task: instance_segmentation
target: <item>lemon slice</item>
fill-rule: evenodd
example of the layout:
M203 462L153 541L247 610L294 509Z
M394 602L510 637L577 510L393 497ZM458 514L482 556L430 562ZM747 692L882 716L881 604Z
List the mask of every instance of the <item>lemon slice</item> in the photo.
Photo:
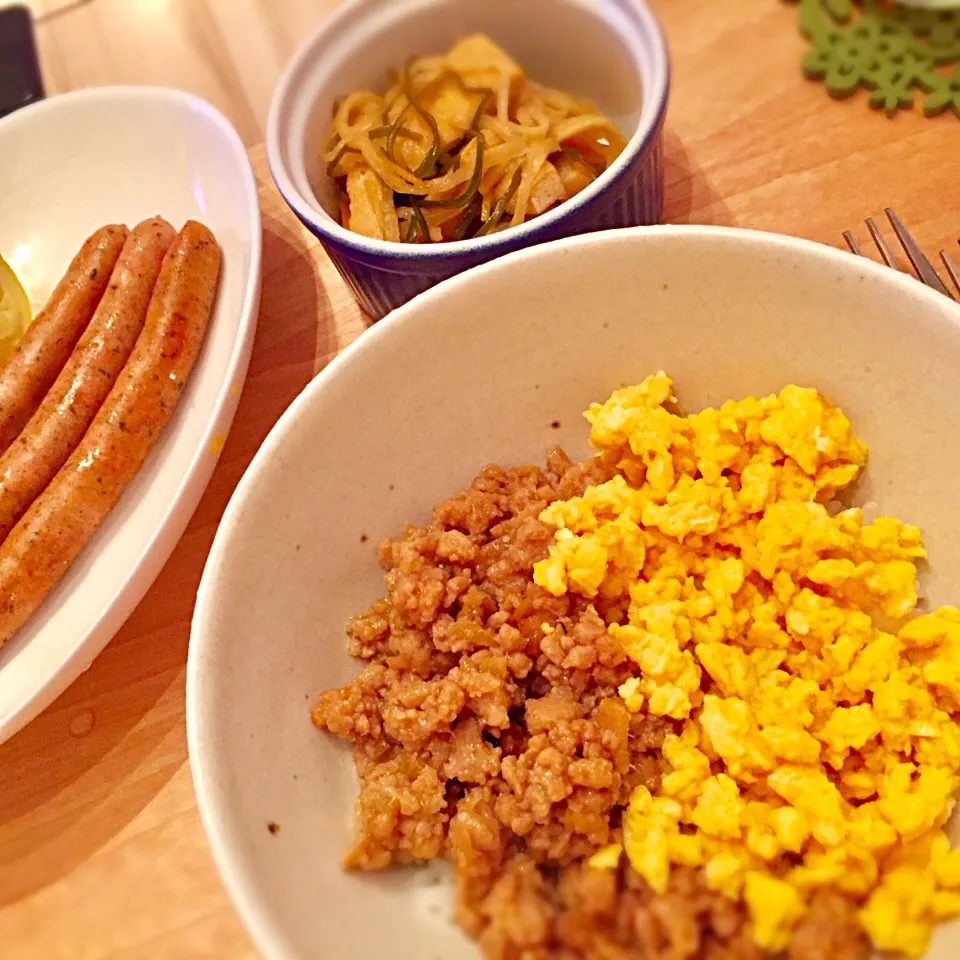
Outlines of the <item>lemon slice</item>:
M31 320L31 312L29 302L24 289L10 266L0 256L0 366L4 363L12 353Z

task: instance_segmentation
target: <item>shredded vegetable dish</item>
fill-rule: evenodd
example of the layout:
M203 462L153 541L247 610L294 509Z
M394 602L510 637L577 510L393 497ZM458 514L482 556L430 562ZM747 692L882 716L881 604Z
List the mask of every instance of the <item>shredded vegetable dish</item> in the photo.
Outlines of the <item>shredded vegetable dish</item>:
M369 662L353 682L323 694L312 715L316 726L353 742L360 784L355 837L346 865L366 871L445 856L454 864L457 919L493 960L867 960L872 950L919 959L937 923L960 916L960 855L946 832L960 782L960 611L951 607L917 613L916 565L926 557L919 529L886 515L871 520L835 501L866 467L867 451L845 415L815 390L788 385L777 395L747 398L679 416L669 377L659 373L587 410L595 456L577 465L555 450L543 469L487 467L468 489L436 507L430 522L380 546L387 595L348 625L349 651Z
M559 205L585 189L616 160L626 144L623 134L590 102L529 80L520 65L486 36L476 35L459 41L447 55L413 58L401 72L390 71L391 89L383 96L365 90L352 93L338 102L325 160L328 173L339 188L339 220L345 228L377 240L410 243L442 243L483 236L518 225Z

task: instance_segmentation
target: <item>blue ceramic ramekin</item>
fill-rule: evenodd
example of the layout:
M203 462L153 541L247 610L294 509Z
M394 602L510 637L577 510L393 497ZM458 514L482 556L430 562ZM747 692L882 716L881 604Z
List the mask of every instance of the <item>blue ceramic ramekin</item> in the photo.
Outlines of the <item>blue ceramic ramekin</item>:
M377 319L444 279L523 247L589 231L656 223L663 207L662 129L669 88L668 54L663 34L650 10L639 0L348 0L303 44L280 81L271 105L267 136L268 160L277 187L299 219L316 235L366 311ZM321 157L328 134L335 99L355 89L380 89L388 67L404 63L412 55L447 50L460 37L482 31L504 46L534 79L594 100L630 138L619 159L587 189L561 206L514 229L477 239L434 245L405 245L373 240L346 230L327 210L335 210L333 187L325 174Z

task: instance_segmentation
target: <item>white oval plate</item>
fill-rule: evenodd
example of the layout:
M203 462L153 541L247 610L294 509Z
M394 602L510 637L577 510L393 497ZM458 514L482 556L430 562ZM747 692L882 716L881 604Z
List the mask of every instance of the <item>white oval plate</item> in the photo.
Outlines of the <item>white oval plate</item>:
M48 705L91 664L147 591L184 531L218 461L216 438L229 430L247 370L258 315L261 259L261 228L255 178L240 137L226 119L205 101L178 91L155 88L98 88L56 97L24 109L0 121L0 152L3 188L0 192L0 252L21 276L35 313L43 304L86 237L111 221L130 225L158 213L179 229L187 218L199 219L213 230L223 250L223 270L215 314L199 361L174 417L138 477L62 583L15 639L0 650L0 742L8 738Z

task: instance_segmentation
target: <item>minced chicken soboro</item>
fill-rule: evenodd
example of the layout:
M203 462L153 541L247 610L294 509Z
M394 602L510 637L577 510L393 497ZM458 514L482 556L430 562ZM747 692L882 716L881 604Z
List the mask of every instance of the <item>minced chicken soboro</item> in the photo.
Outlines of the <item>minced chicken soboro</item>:
M552 596L533 583L533 564L546 558L555 532L537 518L549 503L582 495L587 486L609 480L613 471L597 457L575 465L559 450L549 453L545 469L487 467L468 489L435 508L431 523L380 545L388 596L348 624L348 652L370 662L352 683L323 694L312 714L315 725L353 743L360 782L355 841L345 860L347 867L368 870L447 857L453 865L456 885L455 917L491 960L758 960L774 956L753 943L744 906L708 890L700 870L680 867L672 872L668 892L656 896L623 857L617 869L595 869L587 859L620 838L620 816L636 786L659 787L662 739L682 726L674 720L627 711L617 689L636 672L591 602L578 595ZM785 955L790 960L864 960L868 944L849 900L824 890L794 930Z

